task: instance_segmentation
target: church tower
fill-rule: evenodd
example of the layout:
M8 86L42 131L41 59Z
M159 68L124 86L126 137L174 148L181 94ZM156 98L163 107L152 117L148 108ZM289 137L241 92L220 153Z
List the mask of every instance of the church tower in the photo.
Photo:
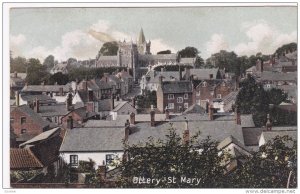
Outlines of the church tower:
M150 49L151 44L150 40L147 44L147 41L146 41L144 33L142 28L141 28L138 39L137 43L138 49L139 54L151 54Z

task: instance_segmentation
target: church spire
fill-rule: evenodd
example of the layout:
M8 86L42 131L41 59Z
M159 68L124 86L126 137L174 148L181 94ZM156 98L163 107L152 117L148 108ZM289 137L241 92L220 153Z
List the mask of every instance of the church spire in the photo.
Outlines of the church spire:
M138 43L139 45L143 44L146 40L145 39L144 33L142 27L139 34Z

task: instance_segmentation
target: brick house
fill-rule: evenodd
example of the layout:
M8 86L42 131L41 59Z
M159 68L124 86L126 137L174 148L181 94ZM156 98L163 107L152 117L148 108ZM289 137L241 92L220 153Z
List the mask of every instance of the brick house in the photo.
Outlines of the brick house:
M188 81L171 81L163 82L161 77L157 92L157 107L159 111L164 112L165 109L168 108L170 112L182 112L186 109L193 104L193 87L192 82Z
M37 113L28 106L27 105L24 105L13 108L10 113L10 122L14 133L17 137L17 142L23 142L45 131L49 130L50 126L50 122L49 122L45 120Z
M81 107L70 111L70 112L61 118L63 126L67 127L68 128L72 128L76 126L81 126L81 124L85 122L89 119L96 119L96 115L97 116L95 112L90 111L90 107L89 106L85 107ZM71 119L72 119L72 125L69 124ZM93 106L93 105L94 104L90 105Z
M195 97L193 103L195 103L203 107L203 108L207 108L207 104L211 104L214 99L221 99L226 96L235 89L234 85L232 82L223 80L204 80L195 84L194 95Z

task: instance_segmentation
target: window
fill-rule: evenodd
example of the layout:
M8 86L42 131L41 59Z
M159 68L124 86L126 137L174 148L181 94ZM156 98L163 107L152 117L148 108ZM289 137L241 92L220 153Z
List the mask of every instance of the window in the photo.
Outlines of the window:
M197 91L196 96L200 96L200 91Z
M203 82L202 86L203 84L203 87L207 87L207 82Z
M115 158L114 154L106 154L106 164L110 164Z
M184 99L188 99L188 94L184 94Z
M222 95L221 94L217 94L217 99L221 99L222 97Z
M26 122L26 117L21 117L21 124L27 123Z
M182 106L178 106L178 111L182 111Z
M57 117L54 117L54 122L57 123Z
M10 118L10 124L13 124L14 122L14 118Z
M174 109L174 103L168 103L168 109Z
M27 131L26 129L21 129L21 134L25 134Z
M209 78L212 79L213 79L213 74L209 74Z
M174 94L168 94L168 99L174 99Z
M178 97L177 99L177 103L183 103L183 98L182 97Z
M184 103L184 107L186 110L189 106L188 105L188 103Z
M70 164L73 166L77 166L78 164L78 155L70 155Z

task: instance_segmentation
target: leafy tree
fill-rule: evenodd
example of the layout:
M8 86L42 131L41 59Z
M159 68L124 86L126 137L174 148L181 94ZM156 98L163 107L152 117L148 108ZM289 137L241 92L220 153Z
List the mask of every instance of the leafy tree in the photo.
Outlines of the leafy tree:
M144 94L145 95L139 95L136 97L137 105L140 108L150 108L152 104L153 105L156 106L157 104L156 91L151 91L153 92L146 90Z
M204 62L203 57L202 59L199 55L200 53L197 48L193 47L186 47L186 48L179 51L178 53L178 57L183 58L196 58L195 65L196 68L199 68L204 66Z
M60 72L56 73L50 76L49 81L48 79L48 84L52 85L56 83L59 85L64 85L68 83L69 81L69 76L65 74L61 73L63 72Z
M224 155L218 155L219 151L217 148L218 143L208 138L201 141L198 140L198 134L190 138L190 140L183 144L183 139L177 134L175 129L171 126L169 132L166 136L165 141L159 140L155 140L150 137L148 141L143 145L130 145L124 144L126 153L128 156L128 160L123 160L120 167L122 170L122 174L118 184L121 187L133 187L178 188L191 188L195 187L202 188L223 188L225 180L224 169L221 164L224 159ZM158 184L154 183L146 184L135 184L133 181L133 177L155 178L162 180ZM181 177L194 177L201 178L199 184L193 184L182 181ZM171 177L172 183L170 181L167 177Z
M105 56L110 56L117 55L118 49L119 47L117 42L113 41L114 42L108 42L104 43L100 50L98 54L98 57L102 55Z
M240 110L242 114L253 114L254 120L256 126L263 126L266 122L266 116L268 112L269 102L268 97L261 84L257 83L256 82L254 78L252 76L248 75L247 79L240 83L241 85L241 89L238 94L237 97L236 103Z
M295 42L283 45L276 50L275 53L277 53L279 56L283 54L287 51L289 52L293 52L293 51L297 50L297 43L293 43Z
M156 53L158 54L171 54L171 51L169 50L163 50L165 51L160 51Z
M260 147L258 152L253 153L251 157L244 158L245 162L242 167L238 169L230 176L231 180L234 184L232 184L233 187L242 188L286 188L290 172L292 175L290 181L289 187L293 188L297 187L297 163L296 159L297 149L297 141L287 136L280 137L278 136L273 139L274 140L269 141L264 145Z
M55 60L53 55L48 55L50 56L46 57L43 63L43 66L47 66L46 67L48 70L54 67L55 61Z
M224 51L226 50L222 50L218 53L213 54L210 58L206 59L210 62L208 63L211 64L221 69L224 69L224 67L227 72L235 73L236 75L240 75L240 63L239 63L237 55L232 51L233 52Z
M12 58L11 56L10 67L10 72L14 72L17 71L15 72L25 73L26 71L27 65L26 58L20 57Z
M68 66L69 65L73 63L77 62L77 59L73 58L69 58L67 61Z
M28 67L26 81L29 85L38 85L42 83L43 82L47 83L50 76L50 75L47 71L45 66L42 66L39 60L38 59L30 58L27 65Z
M267 94L269 99L269 103L271 104L278 105L282 102L286 101L288 96L287 95L283 90L276 88L272 88L271 90L267 91Z
M290 111L282 109L277 106L275 106L271 108L270 113L270 117L273 125L275 126L279 125L288 126L296 126L297 124L297 111Z

